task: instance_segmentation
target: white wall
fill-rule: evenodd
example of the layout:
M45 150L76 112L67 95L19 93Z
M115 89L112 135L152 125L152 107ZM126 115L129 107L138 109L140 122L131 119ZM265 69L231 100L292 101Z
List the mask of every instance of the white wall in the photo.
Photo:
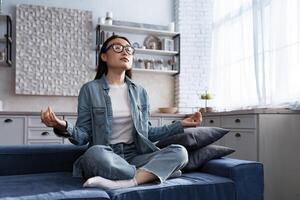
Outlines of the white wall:
M2 7L3 13L12 15L13 21L13 30L15 30L15 6L18 4L26 4L41 5L55 7L69 8L85 10L91 10L93 13L93 25L96 26L98 17L105 16L106 11L113 11L114 19L119 20L153 24L165 25L174 20L174 4L172 0L153 0L149 1L145 0L112 0L108 1L100 0L28 0L5 0ZM14 90L14 84L15 80L14 76L15 72L15 66L10 67L0 66L0 98L3 102L4 110L9 111L39 111L49 105L53 107L55 111L68 112L75 112L77 108L77 97L44 96L15 95ZM170 106L174 104L174 77L164 75L142 74L136 74L134 79L148 90L152 109L155 110L159 107L166 106ZM15 44L13 47L13 59L15 56ZM15 38L15 31L13 31L13 38Z
M175 101L181 112L188 112L195 111L197 107L203 106L203 102L199 99L199 94L205 91L207 87L208 77L208 72L211 62L210 63L212 28L211 30L213 1L211 0L176 0L175 5L175 20L177 23L178 30L181 34L181 55L180 59L181 71L180 76L176 77L175 92Z

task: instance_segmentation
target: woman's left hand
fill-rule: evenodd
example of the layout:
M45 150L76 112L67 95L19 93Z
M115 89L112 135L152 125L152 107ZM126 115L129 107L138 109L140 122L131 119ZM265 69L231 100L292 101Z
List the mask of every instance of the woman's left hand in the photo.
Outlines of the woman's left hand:
M181 122L183 127L195 127L200 125L202 121L202 114L199 112L195 112L194 114L189 117L182 120Z

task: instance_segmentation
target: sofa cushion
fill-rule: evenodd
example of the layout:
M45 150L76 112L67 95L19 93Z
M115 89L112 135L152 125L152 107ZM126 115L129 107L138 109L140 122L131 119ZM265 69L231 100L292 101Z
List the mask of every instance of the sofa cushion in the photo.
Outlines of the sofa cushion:
M6 199L15 200L19 199L23 200L60 199L93 199L108 200L109 198L108 194L104 190L95 188L83 188L82 185L84 181L79 178L73 178L71 172L58 172L56 173L50 173L32 174L22 175L0 176L0 199Z
M203 164L212 159L219 158L226 156L234 152L235 150L231 148L223 146L217 145L208 145L208 146L198 149L195 150L188 153L188 157L189 157L187 165L185 166L183 170L186 171L190 171L195 170L201 168Z
M184 174L178 178L170 179L163 183L154 183L141 185L136 187L111 190L104 191L104 190L97 188L83 188L82 185L84 181L79 178L73 178L69 172L59 172L57 173L29 174L23 175L0 176L0 199L6 199L15 200L19 199L26 200L55 199L96 199L105 200L109 199L116 200L134 200L136 199L151 200L155 199L160 200L178 199L183 200L188 200L193 199L196 197L201 197L201 200L231 200L235 199L235 190L233 181L227 178L217 176L205 173L201 173L197 172Z
M222 137L229 132L229 130L221 128L215 127L197 127L195 128L188 128L184 129L184 133L182 134L173 135L161 140L155 145L159 147L159 148L163 148L172 144L179 144L185 147L189 151L195 150L213 143L214 142L218 140Z
M197 198L203 200L235 200L235 187L233 181L227 178L217 176L205 173L194 172L184 174L180 177L172 179L170 179L163 183L150 184L146 184L135 187L129 188L110 190L107 191L112 200L141 200L139 199L148 200L189 200Z
M249 161L236 159L226 158L217 159L211 160L204 165L201 170L206 173L215 174L213 175L219 176L226 177L234 181L236 194L236 199L241 200L264 200L264 175L263 164L255 161Z
M63 145L59 144L55 145L46 145L40 144L38 145L18 145L0 146L0 175L10 175L25 174L42 173L72 171L74 162L78 157L84 153L88 146Z

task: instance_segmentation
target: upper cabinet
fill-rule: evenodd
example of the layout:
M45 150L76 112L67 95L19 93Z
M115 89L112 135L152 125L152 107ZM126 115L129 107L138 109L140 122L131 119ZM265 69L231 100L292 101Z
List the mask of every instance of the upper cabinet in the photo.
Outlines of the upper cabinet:
M8 15L0 15L0 34L1 32L0 39L0 65L2 65L5 63L9 66L11 66L12 62L12 21L10 16Z
M133 60L133 72L158 73L162 73L175 75L180 73L180 35L178 32L174 32L163 30L135 27L120 25L107 25L103 24L97 25L96 32L96 65L98 65L99 60L99 55L102 45L107 38L113 35L119 35L127 37L131 42L135 49L135 54Z

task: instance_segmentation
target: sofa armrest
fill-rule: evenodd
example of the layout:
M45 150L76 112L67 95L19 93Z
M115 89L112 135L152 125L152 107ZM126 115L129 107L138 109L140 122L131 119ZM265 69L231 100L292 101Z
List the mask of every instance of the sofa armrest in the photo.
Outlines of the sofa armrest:
M202 171L212 174L229 178L234 181L235 186L236 190L236 200L264 200L264 181L263 166L261 163L253 161L248 161L235 159L225 158L215 159L208 162L203 166Z
M88 146L62 145L15 145L13 146L0 146L0 175L14 175L34 173L54 172L61 171L72 171L74 162L78 157L84 153Z

